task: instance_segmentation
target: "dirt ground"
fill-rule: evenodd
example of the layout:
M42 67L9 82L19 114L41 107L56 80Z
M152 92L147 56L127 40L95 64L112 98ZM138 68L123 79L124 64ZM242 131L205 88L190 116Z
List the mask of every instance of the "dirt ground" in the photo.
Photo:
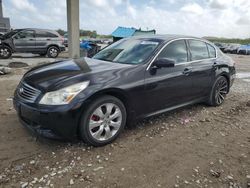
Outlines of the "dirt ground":
M87 147L83 142L68 143L33 137L19 122L16 113L12 106L11 98L15 88L26 69L15 69L14 73L0 77L0 176L0 187L130 187L210 187L219 188L235 187L250 188L250 182L250 56L244 56L232 55L236 62L237 72L237 78L224 104L220 107L209 107L203 104L195 105L138 122L133 129L126 129L114 143L100 148Z

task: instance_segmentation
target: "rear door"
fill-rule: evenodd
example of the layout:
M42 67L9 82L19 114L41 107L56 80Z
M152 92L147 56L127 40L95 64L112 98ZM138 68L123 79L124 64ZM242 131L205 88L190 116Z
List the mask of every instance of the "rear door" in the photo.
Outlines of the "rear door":
M51 44L55 44L55 41L59 40L57 35L54 34L48 31L44 30L36 30L35 37L36 35L36 48L40 51L46 51L48 46Z
M216 52L215 48L211 45L203 41L194 39L189 39L188 41L190 53L191 61L192 71L190 74L191 79L192 77L193 83L193 94L194 98L200 98L206 96L210 93L211 86L215 75L216 63Z
M173 67L162 68L154 70L154 65L152 64L150 68L146 71L145 76L145 95L146 99L145 104L146 105L145 110L148 113L153 112L172 107L173 106L180 105L189 101L192 96L190 94L192 90L192 81L189 76L189 72L191 71L191 67L189 67L187 47L185 40L179 39L181 40L176 40L168 44L160 53L156 58L157 59L166 58L175 60L175 66Z
M34 34L34 30L24 30L19 32L14 36L13 37L13 42L15 49L16 52L30 52L34 51L34 50L36 46L36 42Z

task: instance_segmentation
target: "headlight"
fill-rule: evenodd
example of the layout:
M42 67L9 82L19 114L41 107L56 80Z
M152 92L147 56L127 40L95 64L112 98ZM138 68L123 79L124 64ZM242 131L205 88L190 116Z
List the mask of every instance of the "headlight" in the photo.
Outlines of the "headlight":
M78 83L61 89L56 91L51 92L47 92L42 98L39 103L41 104L50 105L59 105L68 104L73 100L75 96L83 90L89 85L89 81L85 81L85 82Z

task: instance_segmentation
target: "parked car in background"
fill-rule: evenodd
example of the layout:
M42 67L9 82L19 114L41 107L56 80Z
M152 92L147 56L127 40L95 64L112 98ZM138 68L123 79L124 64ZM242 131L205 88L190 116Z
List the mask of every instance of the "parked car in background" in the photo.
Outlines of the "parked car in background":
M242 45L238 48L237 53L240 54L249 55L250 53L250 44L246 45Z
M81 49L85 49L87 53L87 57L91 57L90 58L92 57L101 50L101 46L98 45L95 41L89 40L82 40L80 43L80 47Z
M76 60L68 60L46 64L30 70L25 74L15 91L13 102L21 123L38 134L49 137L62 137L70 139L78 136L89 145L100 146L110 143L116 139L122 131L126 123L130 124L136 120L140 119L196 103L205 102L213 106L218 106L222 104L232 85L235 77L234 61L223 53L209 41L198 38L172 35L154 35L150 36L133 37L122 39L105 48L92 58L83 58Z
M226 53L236 54L238 50L238 48L242 45L238 44L229 44L224 50L225 54Z
M11 57L12 53L18 52L19 53L31 53L38 54L44 56L46 55L51 58L56 58L59 54L60 52L65 50L65 47L63 43L63 39L56 31L44 29L39 29L28 28L24 29L19 29L13 30L7 33L0 37L0 58L2 58L6 59L10 57Z
M225 49L231 44L224 43L220 43L216 42L215 45L223 52L225 52Z
M109 45L113 43L112 39L106 39L102 42L105 44Z

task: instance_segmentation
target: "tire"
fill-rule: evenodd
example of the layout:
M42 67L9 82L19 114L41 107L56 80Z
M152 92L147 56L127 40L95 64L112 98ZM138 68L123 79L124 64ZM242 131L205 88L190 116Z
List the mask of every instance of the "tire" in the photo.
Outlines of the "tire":
M86 110L82 113L80 121L79 130L79 135L82 140L86 143L93 146L102 146L110 143L114 141L119 135L125 127L127 117L126 113L126 109L123 103L118 99L112 96L106 95L96 99L87 106ZM112 113L106 113L110 111ZM90 127L91 125L92 123L92 127Z
M54 46L52 46L48 48L47 52L47 56L50 58L55 58L59 55L59 51L58 47Z
M3 59L7 59L11 57L12 53L11 49L7 46L0 46L0 58Z
M227 80L224 76L219 76L214 83L213 88L212 88L208 102L209 105L214 106L220 106L224 101L229 90L229 84Z

